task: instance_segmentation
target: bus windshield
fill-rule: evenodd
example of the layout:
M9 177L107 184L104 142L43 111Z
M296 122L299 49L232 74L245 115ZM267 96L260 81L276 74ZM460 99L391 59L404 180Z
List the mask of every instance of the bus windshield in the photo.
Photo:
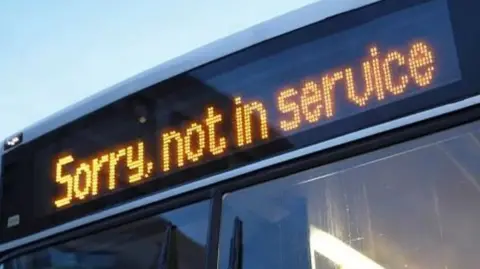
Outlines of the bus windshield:
M220 251L220 269L228 269L230 255L228 251L235 221L239 219L243 225L243 268L264 269L310 268L315 269L339 268L346 269L362 268L366 269L415 268L476 268L480 261L478 250L480 246L480 236L478 232L480 195L480 121L472 124L386 148L367 154L344 160L231 193L224 198Z

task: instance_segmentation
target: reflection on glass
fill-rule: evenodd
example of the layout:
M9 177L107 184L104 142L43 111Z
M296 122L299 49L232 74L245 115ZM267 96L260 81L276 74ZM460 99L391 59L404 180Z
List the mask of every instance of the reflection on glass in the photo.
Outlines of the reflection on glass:
M203 268L204 264L207 235L209 207L209 202L206 201L178 209L103 232L74 240L13 259L5 263L5 269L75 269L79 268L98 269L158 269L160 263L164 263L163 257L168 257L173 260L174 269L190 269ZM167 237L166 232L171 226L175 227L170 234L170 248L164 248ZM165 249L169 250L166 255L161 251Z
M314 257L318 253L325 257L336 265L343 269L353 269L357 268L366 269L385 269L364 255L360 253L339 239L328 233L319 229L312 225L309 230L309 237L311 261L312 268L316 269L316 265Z
M480 232L480 123L477 122L440 133L295 174L228 194L224 199L220 245L219 269L228 269L229 248L234 218L239 218L243 224L243 268L254 269L275 269L308 268L316 269L339 268L385 269L408 268L414 269L437 268L476 268L480 262Z

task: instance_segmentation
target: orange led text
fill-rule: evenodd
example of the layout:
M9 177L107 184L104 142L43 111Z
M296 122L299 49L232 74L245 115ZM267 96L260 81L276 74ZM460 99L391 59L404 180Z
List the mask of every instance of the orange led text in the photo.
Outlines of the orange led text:
M349 115L341 110L347 106L355 112L384 103L388 100L432 85L436 69L436 61L433 48L423 41L418 41L403 49L383 50L376 45L370 46L367 50L367 56L361 59L357 65L351 65L333 69L296 85L283 88L274 95L273 101L233 97L230 111L224 111L207 105L199 118L182 124L181 127L165 128L155 139L156 145L146 145L142 140L87 158L79 158L71 154L64 154L54 161L54 178L58 188L58 194L53 203L59 208L96 196L104 192L109 192L153 178L152 175L172 173L179 169L199 164L207 158L217 158L227 155L235 148L242 149L278 136L269 132L277 128L285 132L295 131L305 125L313 124L341 115ZM155 163L147 158L146 151L155 149Z
M196 163L204 156L207 151L213 155L223 154L227 146L226 138L220 135L218 126L223 120L223 116L215 111L213 107L208 107L205 119L200 121L191 123L183 130L173 130L162 133L161 138L161 148L162 170L164 172L168 172L174 167L182 168L187 162L192 163Z
M109 190L116 190L120 173L125 174L129 185L140 181L149 176L153 168L153 163L145 160L144 142L138 142L137 144L131 145L85 160L76 160L73 155L67 155L58 159L55 165L55 181L62 187L61 196L54 201L56 207L62 207L70 204L74 200L83 200L88 197L97 195L100 189L99 185Z
M424 42L419 41L412 44L407 52L403 53L397 49L382 54L376 45L369 48L369 55L361 63L360 73L355 72L353 67L340 68L335 71L327 72L316 81L312 80L307 81L300 87L283 89L277 94L276 101L277 107L282 115L279 124L280 128L285 131L291 131L300 127L304 122L315 123L322 119L331 118L336 114L336 97L343 94L342 98L359 107L364 107L373 102L379 102L391 95L403 95L410 84L419 87L426 87L432 83L435 70L435 60L432 48Z

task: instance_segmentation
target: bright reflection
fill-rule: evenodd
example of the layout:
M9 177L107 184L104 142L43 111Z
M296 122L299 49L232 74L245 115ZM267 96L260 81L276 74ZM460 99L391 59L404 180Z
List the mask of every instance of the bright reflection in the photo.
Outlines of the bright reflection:
M309 235L311 259L311 268L316 269L315 260L315 252L316 252L327 258L342 269L386 269L349 246L337 238L328 233L321 230L312 225L309 228L310 235Z

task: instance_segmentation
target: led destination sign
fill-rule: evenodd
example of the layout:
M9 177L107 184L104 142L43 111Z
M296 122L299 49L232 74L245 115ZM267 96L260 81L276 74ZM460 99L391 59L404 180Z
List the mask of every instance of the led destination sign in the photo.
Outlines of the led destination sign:
M192 120L186 120L179 126L162 126L156 131L154 144L133 136L129 141L103 148L86 156L76 156L75 151L65 150L52 159L53 172L51 179L56 185L51 201L53 207L60 209L152 180L165 180L168 175L272 141L279 137L286 137L404 99L421 94L460 79L460 75L446 5L442 0L429 3L392 14L356 28L325 38L319 39L253 62L220 75L206 79L205 83L213 86L229 97L231 106L220 106L207 101L194 104L201 112ZM155 147L154 158L146 151Z
M166 173L201 162L203 158L229 154L228 148L242 148L270 138L269 127L273 125L287 135L301 128L318 125L343 114L336 104L338 99L348 102L353 109L359 112L375 104L388 103L402 96L420 92L430 88L439 75L436 48L426 40L409 40L404 47L394 48L383 48L373 45L365 49L368 53L356 68L354 64L335 68L318 75L318 79L307 80L296 87L290 87L271 93L277 110L269 110L262 100L249 100L240 96L234 97L234 118L226 118L220 109L207 105L203 116L196 121L188 123L185 128L161 132L158 139L161 146L157 154L161 162L155 163L145 157L145 141L137 141L106 150L87 159L78 159L74 154L67 154L54 160L55 170L55 182L63 186L63 190L54 201L56 207L60 208L84 199L89 199L102 193L115 190L120 179L117 172L121 165L121 170L128 169L127 181L132 184L137 184L159 174ZM227 145L228 141L219 125L231 124L234 131L234 145ZM102 169L108 169L107 177L100 177ZM98 184L107 185L101 189Z

